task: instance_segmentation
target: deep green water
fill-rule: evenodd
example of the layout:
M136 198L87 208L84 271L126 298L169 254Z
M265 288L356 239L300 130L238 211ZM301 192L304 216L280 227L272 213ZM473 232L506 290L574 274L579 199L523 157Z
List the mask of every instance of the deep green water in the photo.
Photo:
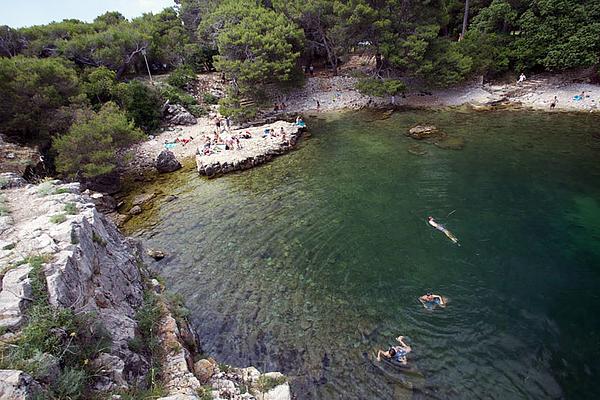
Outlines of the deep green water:
M589 399L600 398L600 118L588 115L522 113L412 112L398 112L384 121L378 113L331 114L308 120L311 133L294 152L259 168L209 181L188 170L168 177L159 186L180 198L169 203L159 201L146 221L134 220L129 229L148 244L173 254L155 265L173 290L184 296L206 352L229 364L283 371L292 377L294 392L301 399L394 399L399 398L480 399L552 398ZM421 143L427 154L419 156L407 152L417 143L403 134L413 123L432 123L467 142L464 150L447 150ZM401 333L414 348L408 360L413 368L405 373L371 362L373 350L387 346ZM449 297L450 304L445 310L426 311L416 298L430 289ZM456 246L425 223L428 215L436 217L459 237L462 247Z

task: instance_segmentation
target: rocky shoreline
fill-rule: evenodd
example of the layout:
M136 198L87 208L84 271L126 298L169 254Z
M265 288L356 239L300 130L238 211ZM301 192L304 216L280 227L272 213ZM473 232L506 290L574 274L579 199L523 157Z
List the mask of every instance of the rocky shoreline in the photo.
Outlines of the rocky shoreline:
M29 329L36 319L30 312L41 302L49 310L74 316L92 315L94 322L88 329L98 329L105 334L106 346L89 356L80 367L82 371L93 371L87 390L116 400L132 389L144 388L156 372L155 363L160 363L161 399L199 399L209 395L214 399L256 399L286 400L291 398L287 379L278 373L261 374L252 367L240 369L220 366L212 359L198 359L197 340L184 318L175 314L161 284L149 274L141 245L123 236L107 218L97 210L90 195L81 192L79 183L63 184L57 181L46 181L39 185L29 185L11 175L5 174L3 180L12 179L11 189L2 190L3 212L0 218L0 349L3 355L0 384L0 399L29 399L54 389L74 366L65 364L63 357L66 351L75 352L71 342L80 340L79 333L53 328L47 333L55 344L66 349L60 354L42 353L34 359L22 358L10 369L10 350L28 345ZM142 350L151 338L143 336L144 328L140 312L147 306L149 297L153 299L153 308L158 309L155 332L159 347L155 355ZM38 357L44 359L52 373L40 371Z
M363 95L355 89L358 79L348 75L333 76L319 75L307 78L305 85L290 94L273 93L273 98L284 98L286 106L283 110L263 110L256 119L254 131L261 132L298 115L368 108L427 108L468 107L475 111L485 111L497 109L526 109L549 112L598 112L600 101L600 86L588 83L580 75L535 75L520 83L490 83L474 82L447 89L424 90L416 83L410 83L405 94L396 96L376 97ZM220 117L217 106L211 106L210 116L196 119L195 125L187 120L185 125L173 125L149 140L135 145L130 150L133 159L121 170L122 174L141 174L155 169L156 159L165 148L164 143L172 143L171 151L177 161L181 162L194 156L205 135L211 135L215 128L214 119ZM204 159L198 169L201 173L211 176L235 170L249 168L289 150L292 146L282 146L273 154L273 149L266 140L263 150L253 149L253 157L262 161L246 159L243 163L237 156L233 156L242 166L232 166L230 162L219 162L222 166L207 167ZM215 84L214 73L199 77L200 81ZM575 97L583 92L584 96L580 100ZM251 124L245 124L243 131Z

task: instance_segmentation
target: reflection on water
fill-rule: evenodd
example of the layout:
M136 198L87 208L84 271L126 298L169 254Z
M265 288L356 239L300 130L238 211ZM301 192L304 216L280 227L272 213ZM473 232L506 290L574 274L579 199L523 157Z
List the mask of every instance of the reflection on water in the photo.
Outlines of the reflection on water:
M173 290L184 295L205 351L225 362L242 366L251 364L265 370L281 370L291 376L295 392L300 399L509 398L592 398L597 392L593 380L600 375L600 315L592 305L599 300L600 231L598 141L593 135L600 124L598 117L525 113L399 112L382 121L373 113L333 114L310 121L311 134L296 151L259 168L213 180L202 179L189 171L169 175L161 185L180 197L175 201L159 203L143 225L134 220L130 228L150 245L168 250L171 256L155 265ZM444 149L407 138L403 133L415 123L434 123L451 136L465 140L464 150ZM373 352L390 344L401 333L413 347L408 371L373 362ZM452 301L446 309L432 312L421 307L416 298L430 289L445 295ZM447 225L462 240L460 248L425 223L429 214Z

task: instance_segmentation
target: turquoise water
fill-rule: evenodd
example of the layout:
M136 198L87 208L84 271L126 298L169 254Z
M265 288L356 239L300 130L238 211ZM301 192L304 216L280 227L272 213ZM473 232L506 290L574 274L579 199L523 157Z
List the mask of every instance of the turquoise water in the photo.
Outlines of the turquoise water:
M157 203L147 221L132 224L133 233L151 246L167 250L172 255L155 265L173 290L184 296L205 352L231 365L253 365L266 370L281 370L291 377L293 390L299 399L438 399L597 398L600 363L600 118L588 115L499 112L488 113L407 111L394 113L388 120L376 112L331 114L309 119L310 133L296 151L259 168L208 181L187 170L160 183L179 199ZM444 149L405 137L404 132L415 123L434 123L452 138L463 138L464 150ZM386 347L401 333L412 347L407 371L373 361L373 351ZM447 309L427 311L416 298L431 290L450 298ZM429 214L445 224L460 240L460 248L425 223Z

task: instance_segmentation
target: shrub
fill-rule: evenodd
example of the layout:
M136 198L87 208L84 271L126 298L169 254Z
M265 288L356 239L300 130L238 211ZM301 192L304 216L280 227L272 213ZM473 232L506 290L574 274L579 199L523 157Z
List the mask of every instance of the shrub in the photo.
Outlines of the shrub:
M246 121L251 119L255 117L258 112L258 108L255 107L241 106L239 97L231 93L229 93L226 97L219 99L219 110L222 115L227 117L228 116L238 121Z
M56 214L51 216L50 216L49 220L51 221L49 222L56 224L60 224L66 221L66 219L67 219L65 214Z
M196 79L194 72L189 66L181 65L174 70L169 76L167 80L168 84L175 87L182 89L186 88L186 87Z
M31 58L20 56L10 58L0 57L0 92L2 96L0 108L0 117L3 133L23 141L40 138L45 139L56 133L53 128L57 113L60 108L69 104L69 99L79 94L79 82L75 70L69 66L65 60L55 57L41 58Z
M194 117L199 118L208 115L209 111L207 109L200 105L189 105L191 106L187 106L187 109Z
M10 211L6 203L6 201L4 197L2 196L0 196L0 216L5 216L10 214Z
M143 83L137 80L134 80L128 83L120 83L115 88L115 97L118 103L126 112L129 119L133 119L137 127L141 128L147 132L157 129L160 125L161 109L163 102L158 90Z
M56 164L57 171L69 177L75 177L91 178L110 173L116 168L117 160L116 151L134 142L144 138L144 134L131 123L122 111L113 103L109 102L105 104L99 112L91 115L81 115L71 128L68 133L54 139L52 146L57 153Z
M165 86L161 88L161 95L164 99L169 101L169 103L174 104L179 104L187 108L198 103L195 98L179 89L171 86Z
M406 87L402 81L398 80L385 80L374 78L363 78L357 83L356 88L362 93L366 95L380 97L391 95L395 95L405 91Z
M112 100L114 91L117 84L116 79L116 73L103 66L93 69L87 76L87 78L83 85L83 90L86 95L92 104L100 104Z
M287 377L283 376L275 377L261 375L257 382L257 387L261 392L265 393L278 386L287 382Z
M58 398L71 399L80 399L83 393L87 376L86 377L86 372L78 369L70 368L66 368L60 375L53 387L53 392Z
M70 203L66 203L64 207L64 210L67 215L74 215L78 214L78 210L75 203L69 202Z
M203 102L207 104L212 105L218 104L219 100L219 98L211 93L207 92L203 94Z

